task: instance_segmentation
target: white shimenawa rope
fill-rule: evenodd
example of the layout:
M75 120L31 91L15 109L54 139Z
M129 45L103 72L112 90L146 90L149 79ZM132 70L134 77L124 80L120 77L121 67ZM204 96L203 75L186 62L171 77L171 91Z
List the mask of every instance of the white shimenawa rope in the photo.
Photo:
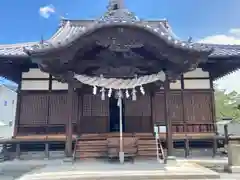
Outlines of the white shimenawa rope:
M158 81L165 81L165 73L162 71L156 74L148 75L147 75L131 79L112 78L96 77L92 77L84 75L75 74L74 77L79 81L84 84L86 84L92 86L101 87L109 89L117 89L115 90L124 89L132 89L136 87L151 83Z

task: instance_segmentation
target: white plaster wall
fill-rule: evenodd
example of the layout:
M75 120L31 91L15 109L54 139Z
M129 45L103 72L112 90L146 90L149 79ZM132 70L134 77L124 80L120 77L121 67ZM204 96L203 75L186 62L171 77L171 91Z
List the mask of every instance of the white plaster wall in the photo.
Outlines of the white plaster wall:
M209 72L206 72L201 69L202 68L197 68L196 70L188 72L184 74L184 77L192 77L190 78L195 77L199 77L197 78L201 77L204 77L205 78L209 77Z
M68 84L66 83L62 83L55 80L53 80L52 83L52 90L67 90L68 88Z
M49 88L49 81L47 80L22 80L21 85L21 90L48 90Z
M181 82L182 81L178 80L174 83L170 83L170 89L181 89Z
M210 89L210 80L208 79L184 79L184 88L187 89Z
M16 92L11 90L4 86L0 86L0 138L12 138L12 137L14 134L15 119L16 111L17 98L17 94Z
M47 73L43 73L45 72L40 71L40 69L34 68L35 69L30 69L29 72L23 72L22 74L22 78L49 78L49 74Z

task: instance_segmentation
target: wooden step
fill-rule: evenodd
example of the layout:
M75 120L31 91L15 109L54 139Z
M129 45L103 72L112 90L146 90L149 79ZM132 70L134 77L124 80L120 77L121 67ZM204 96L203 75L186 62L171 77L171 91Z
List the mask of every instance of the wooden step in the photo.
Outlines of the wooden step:
M141 156L156 156L157 154L155 150L155 152L149 151L151 152L138 152L138 155Z
M81 147L79 146L89 146L93 147L98 146L106 146L108 145L104 142L99 142L95 144L94 142L79 142L78 141L77 146Z
M98 144L103 143L107 143L107 140L79 140L78 143L89 143Z
M138 145L142 145L141 144L145 145L152 144L156 144L156 141L154 140L138 140Z
M81 145L77 146L77 149L98 149L101 148L99 149L106 148L107 148L107 145L100 145L96 146L92 145Z
M81 152L83 153L78 153L76 154L76 158L95 158L106 157L106 153L104 152Z
M101 148L103 149L99 148L95 149L96 148L84 148L86 149L79 148L81 149L77 149L76 152L106 152L107 150L107 148Z
M152 151L158 149L155 147L147 147L141 148L143 147L139 147L138 150L139 151Z

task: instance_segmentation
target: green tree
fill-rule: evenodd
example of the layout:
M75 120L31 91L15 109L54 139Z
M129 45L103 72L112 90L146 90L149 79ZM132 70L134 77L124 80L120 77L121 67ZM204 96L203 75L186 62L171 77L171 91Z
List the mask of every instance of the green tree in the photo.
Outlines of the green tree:
M215 92L216 116L218 120L222 119L223 118L233 118L233 120L238 121L240 121L240 94L237 92L236 91L228 92L226 90L220 89L217 87L215 87Z

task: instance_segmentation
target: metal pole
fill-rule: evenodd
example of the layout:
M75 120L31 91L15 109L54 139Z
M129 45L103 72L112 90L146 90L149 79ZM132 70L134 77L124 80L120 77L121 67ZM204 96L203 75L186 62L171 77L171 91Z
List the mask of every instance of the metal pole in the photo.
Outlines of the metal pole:
M159 154L158 140L158 138L156 134L155 137L156 149L157 153L156 151L157 159L158 163L160 161Z
M156 145L156 149L157 153L156 151L157 159L157 161L161 160L159 158L159 149L158 144L159 134L159 130L158 126L154 126L155 140Z
M119 157L120 163L124 163L124 159L123 144L123 126L122 122L123 124L122 119L122 98L120 98L119 101L119 111L120 115L119 113L120 125L120 148Z

